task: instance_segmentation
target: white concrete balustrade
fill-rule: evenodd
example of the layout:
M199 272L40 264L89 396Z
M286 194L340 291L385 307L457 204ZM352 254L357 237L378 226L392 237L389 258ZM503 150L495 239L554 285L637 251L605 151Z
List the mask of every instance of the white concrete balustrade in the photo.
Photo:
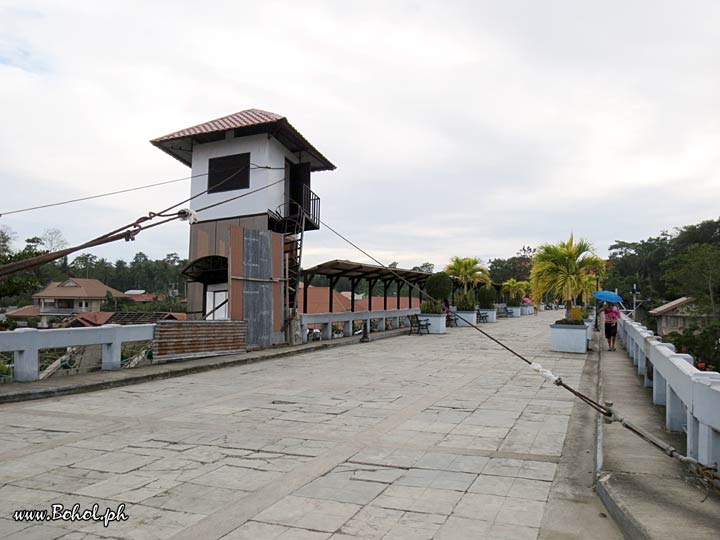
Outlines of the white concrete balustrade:
M32 329L20 329L10 332L0 332L0 352L14 352L14 380L22 382L36 381L39 377L39 351L43 349L90 345L102 345L102 370L117 370L121 368L121 350L123 342L148 341L153 339L154 324L120 326L111 324L90 328L75 328L42 330Z
M301 314L301 334L303 337L303 341L307 341L307 331L309 325L322 325L321 336L323 340L332 339L332 328L334 323L343 323L343 335L347 337L352 335L352 323L355 321L367 321L369 325L372 320L377 320L377 331L386 331L386 322L389 318L393 329L399 328L401 318L407 319L411 315L420 313L420 308L409 308L411 309L345 312L331 313L305 314ZM409 321L406 322L409 328Z
M652 388L653 402L666 407L666 428L671 431L685 431L687 436L687 449L688 455L707 465L720 464L720 373L700 371L694 367L692 355L678 354L672 344L664 342L649 329L623 315L618 326L618 336L624 345L639 374L643 376L645 386Z

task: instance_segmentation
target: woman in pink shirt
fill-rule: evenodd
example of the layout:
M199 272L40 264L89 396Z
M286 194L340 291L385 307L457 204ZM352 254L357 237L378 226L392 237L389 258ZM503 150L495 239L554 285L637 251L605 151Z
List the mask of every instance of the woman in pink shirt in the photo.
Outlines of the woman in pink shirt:
M608 342L608 351L615 351L615 343L617 332L617 322L620 318L620 312L615 303L606 304L602 312L604 316L605 326L605 336Z

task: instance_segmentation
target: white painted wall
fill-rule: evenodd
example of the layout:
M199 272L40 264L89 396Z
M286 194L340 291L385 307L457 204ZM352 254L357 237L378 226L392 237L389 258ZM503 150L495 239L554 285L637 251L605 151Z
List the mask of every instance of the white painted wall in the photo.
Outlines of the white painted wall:
M201 195L190 202L191 209L195 210L262 187L283 179L285 158L295 163L298 159L273 138L269 138L266 134L229 139L194 146L192 160L191 196L207 190L207 181L208 163L210 159L230 155L250 152L250 162L256 165L280 168L273 170L250 168L250 189L229 191ZM286 201L286 183L281 183L248 196L199 213L197 218L201 221L208 221L264 213L270 210L275 210Z

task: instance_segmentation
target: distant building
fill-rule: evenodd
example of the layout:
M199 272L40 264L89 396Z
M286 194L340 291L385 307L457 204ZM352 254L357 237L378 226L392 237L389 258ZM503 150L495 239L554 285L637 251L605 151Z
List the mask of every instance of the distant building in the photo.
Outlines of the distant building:
M19 320L40 317L40 327L47 327L51 318L72 316L83 312L99 312L109 292L113 298L126 298L125 294L110 287L95 279L70 278L62 282L52 282L43 290L33 295L34 305L25 307L6 315L10 318Z
M165 295L158 294L154 293L148 293L144 290L134 289L132 290L128 290L124 292L126 296L136 302L144 303L157 301L165 299Z
M187 313L192 320L246 320L248 346L261 348L286 342L300 334L295 331L302 261L302 247L306 232L320 229L320 198L310 189L314 173L335 170L335 165L316 149L284 116L257 109L248 109L152 139L152 144L189 167L192 172L189 205L194 215L190 225L189 260L181 272L187 279Z
M657 318L657 332L659 336L665 336L671 333L676 332L681 333L685 328L696 327L702 327L710 316L699 313L692 297L682 297L674 300L650 311L649 314Z

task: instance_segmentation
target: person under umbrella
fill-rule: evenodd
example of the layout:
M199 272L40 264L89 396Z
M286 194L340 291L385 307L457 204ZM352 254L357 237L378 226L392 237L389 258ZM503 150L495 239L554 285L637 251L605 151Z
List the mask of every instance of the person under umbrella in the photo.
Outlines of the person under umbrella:
M617 332L617 324L620 317L620 312L615 303L611 302L606 304L602 311L605 323L604 326L605 334L608 344L608 351L615 351L615 343Z

